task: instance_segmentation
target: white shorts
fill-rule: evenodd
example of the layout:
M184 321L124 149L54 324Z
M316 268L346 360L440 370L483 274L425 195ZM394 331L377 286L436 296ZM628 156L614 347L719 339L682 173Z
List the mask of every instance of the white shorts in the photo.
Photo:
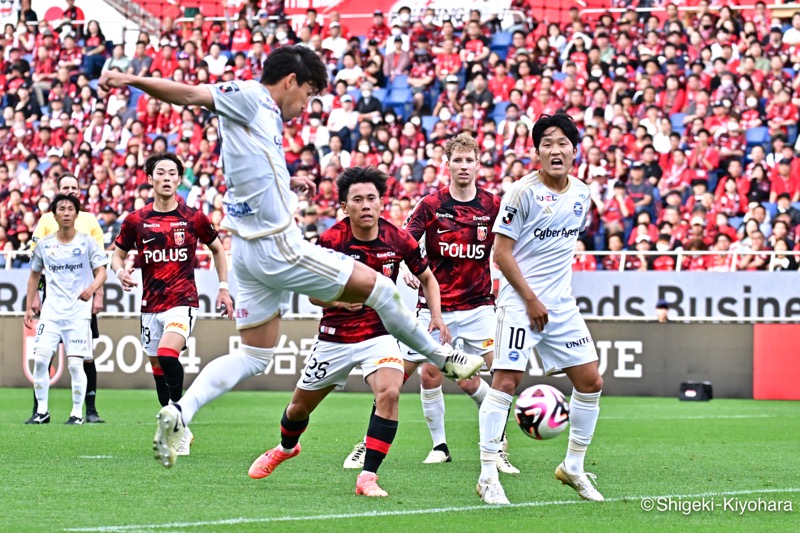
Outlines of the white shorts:
M86 360L93 360L93 347L90 323L90 318L80 319L68 318L70 319L50 319L40 320L36 330L36 336L34 340L34 353L38 355L52 356L58 349L59 342L63 342L66 356L78 356Z
M345 385L349 374L356 366L360 366L365 380L367 376L381 368L392 368L404 372L403 359L397 342L391 335L385 335L352 344L337 343L326 341L317 341L310 357L297 383L297 387L304 390L320 390L333 385L340 389Z
M468 354L483 356L494 350L496 328L497 324L494 306L487 305L468 310L443 312L443 319L451 334L453 340L452 344L456 345L459 340L463 343L463 351ZM420 323L427 329L430 323L431 314L429 309L423 308L417 310L417 317ZM427 358L415 352L409 351L405 359L414 363L429 362ZM440 332L435 329L431 334L435 340L439 341Z
M548 310L548 321L542 333L532 331L524 306L498 306L497 318L496 349L492 370L503 370L526 371L535 346L542 363L542 367L547 375L560 372L564 369L598 360L597 353L590 333L581 315L577 306L555 311Z
M299 229L295 226L279 234L251 240L246 240L234 235L232 243L233 268L237 283L236 306L235 312L237 329L251 328L263 324L288 311L291 293L297 293L327 301L336 300L341 294L353 271L354 259L338 252L311 244L303 239Z
M198 311L196 307L179 306L159 313L141 313L141 341L144 352L149 356L157 356L157 352L160 341L164 333L171 332L176 333L184 337L185 341L189 338L195 324Z

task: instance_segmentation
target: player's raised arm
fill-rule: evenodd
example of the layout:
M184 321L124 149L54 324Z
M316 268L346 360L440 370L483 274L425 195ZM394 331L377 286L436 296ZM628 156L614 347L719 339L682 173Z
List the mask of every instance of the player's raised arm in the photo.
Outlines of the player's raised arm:
M211 111L215 111L214 103L212 95L208 88L204 85L192 86L161 78L144 77L113 71L105 71L99 81L100 87L107 91L112 88L123 88L127 85L133 86L162 101L177 105L202 106Z
M423 272L417 277L420 282L427 306L431 314L430 324L428 329L429 331L438 330L440 333L440 342L449 344L452 340L449 330L443 319L441 309L441 297L439 284L429 267Z
M207 246L212 253L215 269L217 273L219 281L219 293L216 302L217 309L224 308L222 314L230 319L234 319L234 306L229 293L229 288L227 278L228 267L224 248L218 237Z

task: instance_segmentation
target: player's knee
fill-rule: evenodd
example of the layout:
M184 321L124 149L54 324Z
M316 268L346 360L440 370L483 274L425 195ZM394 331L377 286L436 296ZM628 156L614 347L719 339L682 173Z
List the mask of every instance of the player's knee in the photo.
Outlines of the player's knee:
M457 382L458 385L464 393L471 395L476 393L480 385L481 378L478 376L473 376L472 378L465 380L461 380Z
M34 350L33 358L34 364L34 368L48 368L50 364L51 358L51 354L44 351Z
M375 396L376 404L383 407L395 406L398 404L400 395L400 388L396 386L391 386L384 389L377 391Z
M441 371L433 365L425 364L422 368L420 375L420 381L423 389L433 389L441 386L443 380Z
M259 372L263 372L273 360L274 354L274 348L260 348L242 344L239 348L240 353L246 357L255 365L260 368Z
M509 395L513 397L517 386L517 382L513 374L504 372L502 373L497 373L494 375L491 387L494 389Z
M575 390L582 393L596 393L602 391L604 382L602 377L599 373L587 378L583 380L579 383L574 384Z
M297 421L304 420L309 418L311 412L309 408L303 403L292 400L286 409L286 415L289 420L293 421Z

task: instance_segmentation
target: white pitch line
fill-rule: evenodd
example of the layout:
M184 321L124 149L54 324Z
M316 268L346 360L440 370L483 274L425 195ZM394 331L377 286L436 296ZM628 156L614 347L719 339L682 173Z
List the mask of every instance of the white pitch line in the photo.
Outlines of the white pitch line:
M114 457L110 455L81 455L83 456L79 456L79 458L84 459L111 459Z
M88 527L84 528L67 528L62 531L75 532L93 532L116 533L116 532L220 526L225 525L256 524L279 522L323 521L358 518L368 518L461 512L478 510L489 511L513 508L529 508L581 504L599 505L575 498L570 500L538 502L527 502L501 506L480 505L409 510L385 511L375 511L356 513L255 518L238 518L208 521L159 524ZM750 495L755 494L800 493L800 488L779 489L761 489L737 491L711 492L691 494L681 494L646 496L632 496L608 498L604 502L618 502L635 500L666 498L679 499Z
M752 415L711 415L689 416L682 416L660 417L656 416L652 417L636 417L606 416L600 415L599 421L606 420L688 420L721 419L742 419L765 418L772 418L776 415L762 414L754 414Z

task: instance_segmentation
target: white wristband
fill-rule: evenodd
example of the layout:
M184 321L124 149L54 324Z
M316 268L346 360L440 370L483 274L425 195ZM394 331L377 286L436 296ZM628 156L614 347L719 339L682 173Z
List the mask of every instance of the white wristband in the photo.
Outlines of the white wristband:
M119 272L125 270L123 265L123 267L121 267L115 272L115 276L116 275L118 279L119 277Z
M219 283L219 290L229 290L229 286L228 282L222 281L220 282Z

